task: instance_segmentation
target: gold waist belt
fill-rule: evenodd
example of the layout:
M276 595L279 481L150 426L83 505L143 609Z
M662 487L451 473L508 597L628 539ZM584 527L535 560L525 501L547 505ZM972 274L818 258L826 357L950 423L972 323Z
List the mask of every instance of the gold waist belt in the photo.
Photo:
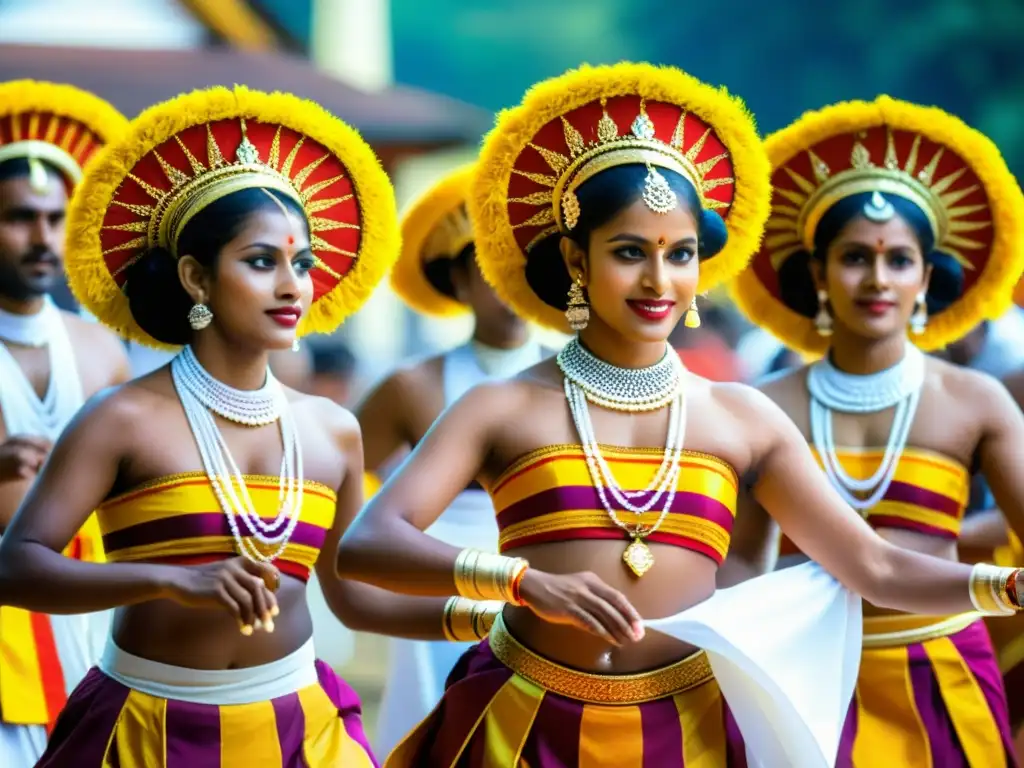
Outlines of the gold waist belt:
M865 617L863 623L863 649L900 647L920 643L957 633L983 617L974 611L947 617L906 615Z
M600 704L631 705L664 698L696 687L712 679L712 670L705 653L699 651L672 665L648 672L625 675L607 675L583 672L571 669L544 658L525 647L510 634L499 613L490 631L488 641L495 657L519 676L550 692L582 702Z

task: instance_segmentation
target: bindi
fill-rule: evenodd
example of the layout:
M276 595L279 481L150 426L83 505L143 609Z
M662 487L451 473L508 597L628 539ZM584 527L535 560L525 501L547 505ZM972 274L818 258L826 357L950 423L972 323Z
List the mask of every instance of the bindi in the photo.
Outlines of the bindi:
M667 243L667 241L665 237L664 236L660 236L657 241L657 245L660 247L664 247Z
M875 250L877 254L884 254L886 250L885 243L884 239L879 238L877 241Z

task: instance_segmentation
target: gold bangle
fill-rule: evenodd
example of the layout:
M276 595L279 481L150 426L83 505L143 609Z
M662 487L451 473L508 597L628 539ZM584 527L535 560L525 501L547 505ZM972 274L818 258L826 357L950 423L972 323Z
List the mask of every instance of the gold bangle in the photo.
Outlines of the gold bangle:
M970 596L973 605L978 612L990 616L1003 616L1015 614L1019 609L1011 599L1007 591L1007 584L1011 576L1015 574L1016 569L1000 567L985 563L978 563L972 568L970 580Z
M457 593L461 596L474 600L498 600L504 602L518 603L515 587L521 579L521 575L528 567L528 563L525 559L508 557L467 548L461 551L456 559L454 567L454 582Z
M452 642L470 642L480 640L487 636L497 616L505 605L500 601L475 601L463 597L453 596L445 604L442 629L445 639Z

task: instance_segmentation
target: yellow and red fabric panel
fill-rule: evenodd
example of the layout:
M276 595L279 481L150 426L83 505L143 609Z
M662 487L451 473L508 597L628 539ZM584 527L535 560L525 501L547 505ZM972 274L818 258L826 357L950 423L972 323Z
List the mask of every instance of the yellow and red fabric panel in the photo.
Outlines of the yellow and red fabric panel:
M153 562L194 563L237 556L236 545L229 523L205 474L197 471L160 479L107 501L96 511L108 560L112 562L146 561ZM315 564L327 533L333 523L336 509L336 493L326 486L312 481L305 481L299 521L285 548L274 564L282 571L306 582ZM248 476L244 478L255 511L269 524L276 519L280 502L279 477Z
M610 518L593 484L582 446L553 446L529 453L518 461L496 480L491 492L500 532L499 545L501 551L543 542L583 539L625 539L626 535ZM646 537L646 541L674 545L702 553L721 564L727 552L736 511L737 479L734 469L721 460L705 454L684 452L672 505L657 531ZM663 452L659 449L603 447L601 452L618 482L625 491L641 491L647 488L661 464ZM656 509L643 514L640 523L652 526L661 515L661 504ZM618 507L618 512L624 521L634 522L635 515ZM609 503L617 504L609 492Z

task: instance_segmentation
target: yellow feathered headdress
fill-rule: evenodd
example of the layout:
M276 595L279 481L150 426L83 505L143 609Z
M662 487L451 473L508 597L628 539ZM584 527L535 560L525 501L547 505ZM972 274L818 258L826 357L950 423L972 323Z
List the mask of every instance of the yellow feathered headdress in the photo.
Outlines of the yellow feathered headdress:
M273 189L296 200L306 214L316 266L312 271L315 297L310 312L302 319L297 333L330 332L361 306L398 256L399 238L393 190L376 156L356 131L315 104L284 93L262 93L239 86L232 89L218 87L187 94L148 109L133 121L124 138L104 148L89 168L69 213L67 267L71 286L81 303L102 322L128 338L150 346L167 347L143 331L132 317L123 288L128 267L157 245L176 255L176 240L189 220L205 206L236 190L254 187Z
M736 302L751 321L769 331L792 349L816 357L828 348L828 339L817 333L813 318L796 312L782 301L779 269L794 253L812 253L816 226L831 205L849 195L874 191L897 195L914 203L929 220L937 249L953 256L963 268L965 278L961 296L940 312L930 315L924 332L910 338L925 351L940 348L966 334L981 321L998 316L1007 309L1024 264L1024 196L992 141L941 109L919 106L882 96L873 102L843 102L809 114L765 140L772 167L772 213L762 248L731 287Z

